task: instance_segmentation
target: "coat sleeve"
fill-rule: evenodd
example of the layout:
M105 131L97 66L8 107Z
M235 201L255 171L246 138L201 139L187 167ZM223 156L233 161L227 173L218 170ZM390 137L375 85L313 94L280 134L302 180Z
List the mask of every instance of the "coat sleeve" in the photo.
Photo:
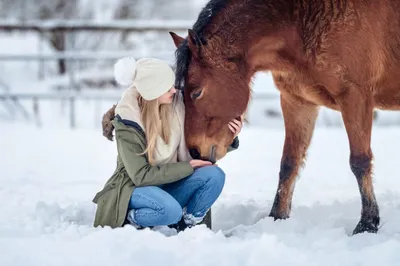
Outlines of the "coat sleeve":
M138 134L134 129L125 126L115 128L115 132L118 152L120 157L129 176L135 185L136 186L160 185L174 182L184 178L192 174L194 170L189 162L168 163L160 166L152 166L148 161L146 155L138 155L144 151L143 143L139 140Z

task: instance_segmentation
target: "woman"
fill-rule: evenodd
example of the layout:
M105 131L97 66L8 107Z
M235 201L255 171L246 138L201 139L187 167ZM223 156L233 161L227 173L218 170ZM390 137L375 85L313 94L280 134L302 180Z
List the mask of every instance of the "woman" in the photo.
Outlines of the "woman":
M118 154L116 170L101 191L97 193L93 200L97 205L94 227L101 226L120 227L128 223L138 228L169 225L181 230L201 222L213 203L217 200L222 190L225 180L225 174L219 167L203 160L192 160L185 145L184 132L184 106L181 100L174 101L176 91L173 86L175 77L173 72L169 65L164 61L152 58L144 58L137 61L130 57L119 59L113 68L116 81L121 84L129 87L123 94L121 99L115 109L115 118L109 124L103 120L103 129L107 130L112 140L112 132L114 128ZM241 122L236 120L230 123L229 127L236 137L234 142L229 150L237 149L238 144L237 135L241 129Z

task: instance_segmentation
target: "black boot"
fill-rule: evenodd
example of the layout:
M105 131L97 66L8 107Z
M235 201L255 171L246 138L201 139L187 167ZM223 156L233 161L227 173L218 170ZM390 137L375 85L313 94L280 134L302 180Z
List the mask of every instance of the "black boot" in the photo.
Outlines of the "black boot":
M178 223L170 225L168 225L168 227L176 229L178 233L185 230L186 229L192 227L192 226L187 225L185 222L183 216L180 221Z

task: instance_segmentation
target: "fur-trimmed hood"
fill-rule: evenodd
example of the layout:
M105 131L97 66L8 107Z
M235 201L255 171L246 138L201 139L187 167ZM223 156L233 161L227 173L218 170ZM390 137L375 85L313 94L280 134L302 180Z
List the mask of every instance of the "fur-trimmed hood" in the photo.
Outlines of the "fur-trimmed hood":
M102 122L103 134L106 138L112 141L113 139L113 133L114 127L112 121L117 114L121 119L126 120L132 121L138 124L144 131L144 127L142 121L141 122L140 110L137 99L138 93L135 88L132 87L125 90L122 95L121 99L118 104L109 109L103 116ZM178 161L188 161L192 159L189 153L185 142L184 131L185 110L181 95L175 95L179 98L174 101L174 107L173 109L177 118L179 126L180 136L179 144L178 149Z

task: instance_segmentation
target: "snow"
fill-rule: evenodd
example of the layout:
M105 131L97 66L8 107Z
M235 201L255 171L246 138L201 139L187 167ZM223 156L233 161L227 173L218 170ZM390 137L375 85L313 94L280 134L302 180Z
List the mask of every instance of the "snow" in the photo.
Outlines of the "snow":
M381 227L379 233L350 236L360 217L361 204L357 184L348 164L349 151L347 138L339 113L322 108L306 164L296 185L290 219L276 222L268 216L276 191L284 133L278 94L270 74L258 73L252 89L256 94L271 97L267 100L256 97L250 104L249 121L240 135L240 149L229 154L219 164L227 174L226 184L222 194L213 207L213 230L198 226L176 235L173 230L163 229L138 231L131 227L115 229L92 227L96 206L90 201L114 171L116 156L115 142L109 142L101 135L100 122L102 114L116 102L122 90L97 90L79 92L81 96L90 95L109 96L109 100L95 101L82 97L76 101L76 130L69 130L70 109L68 101L40 100L38 128L33 117L32 100L20 100L32 119L28 120L0 104L0 266L123 265L191 265L270 265L313 266L398 265L399 258L400 182L395 167L398 163L400 118L398 112L381 112L373 132L372 146L375 156L374 184L381 215ZM0 92L47 94L57 85L68 85L70 76L57 76L56 54L49 44L40 41L37 33L4 33L0 34L1 63L0 68ZM167 33L163 34L164 42L159 42L160 36L151 32L140 35L134 33L123 46L118 34L77 36L75 50L69 50L60 55L77 58L92 57L95 52L98 59L91 68L77 69L73 78L78 82L85 80L109 80L112 76L112 64L107 64L106 60L131 53L138 58L145 54L163 58L172 62L174 47ZM167 3L164 8L152 9L151 1L140 1L140 20L137 26L144 29L150 26L183 28L191 24L184 18L195 19L207 0L198 0L185 3L193 9L183 7L184 1ZM84 13L92 13L91 27L110 26L131 27L130 21L114 21L116 5L108 0L102 0L96 5L87 0L81 0L78 18L82 18ZM37 26L54 27L58 23L82 27L82 19L74 19L69 22L59 21L35 22ZM275 112L277 117L264 116L266 110ZM12 24L17 22L10 18L0 23ZM43 62L28 60L39 56L43 57ZM175 18L167 24L162 19L167 17ZM43 69L44 80L38 79Z
M399 128L375 127L373 133L372 148L375 154L374 186L381 213L382 226L378 234L350 235L359 218L361 205L356 181L348 165L348 143L344 128L317 128L309 151L308 160L295 189L291 217L287 220L274 222L268 215L275 194L284 135L281 128L263 128L246 126L240 135L241 143L240 149L231 153L218 163L227 173L226 184L222 194L213 207L213 230L198 226L177 235L166 229L137 231L130 227L116 229L92 227L95 206L90 200L114 171L116 156L115 143L107 141L98 129L78 129L73 131L63 128L52 128L38 129L32 126L17 124L2 124L0 143L0 244L0 266L31 265L121 265L309 265L399 265L400 231L397 224L400 219L400 183L395 166L398 162L397 152L400 148L398 137Z

